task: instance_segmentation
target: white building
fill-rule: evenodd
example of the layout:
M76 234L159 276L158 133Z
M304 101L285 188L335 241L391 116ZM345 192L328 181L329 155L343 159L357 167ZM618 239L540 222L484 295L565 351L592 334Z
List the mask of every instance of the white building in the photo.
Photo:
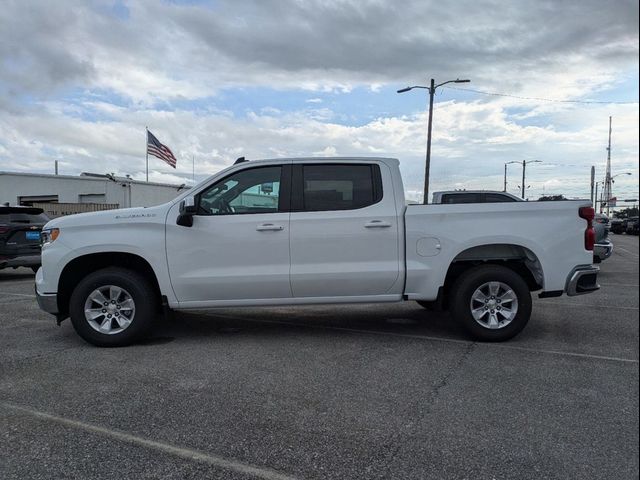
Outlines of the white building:
M108 175L86 173L76 176L7 172L0 171L0 204L7 202L12 205L55 204L55 203L68 205L77 204L67 212L73 213L98 209L150 206L161 204L174 198L187 187L183 185L176 185L138 181L127 177L115 177ZM89 208L90 204L98 208Z

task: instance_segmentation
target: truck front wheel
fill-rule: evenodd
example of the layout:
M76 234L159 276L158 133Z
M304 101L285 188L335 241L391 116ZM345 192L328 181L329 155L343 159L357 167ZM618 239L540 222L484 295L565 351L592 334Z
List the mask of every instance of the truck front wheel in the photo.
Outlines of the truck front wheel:
M149 281L144 276L123 268L111 267L92 272L80 281L71 295L69 308L71 321L75 330L84 340L97 346L106 347L115 347L128 345L143 337L150 329L157 312L157 296Z
M527 284L523 278L511 269L497 265L484 265L470 269L458 278L453 287L450 302L450 309L454 318L462 323L469 333L477 339L485 341L505 341L515 336L526 326L531 314L532 304L530 292Z

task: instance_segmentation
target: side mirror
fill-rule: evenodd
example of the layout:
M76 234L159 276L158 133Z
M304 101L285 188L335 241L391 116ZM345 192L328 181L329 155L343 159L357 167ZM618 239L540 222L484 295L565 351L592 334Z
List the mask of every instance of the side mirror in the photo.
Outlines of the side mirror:
M196 206L195 198L192 196L188 196L181 202L180 207L180 213L183 214L195 214L197 209Z
M195 199L193 196L188 196L180 203L179 212L180 212L178 217L176 223L181 226L190 227L193 225L193 216L197 211Z

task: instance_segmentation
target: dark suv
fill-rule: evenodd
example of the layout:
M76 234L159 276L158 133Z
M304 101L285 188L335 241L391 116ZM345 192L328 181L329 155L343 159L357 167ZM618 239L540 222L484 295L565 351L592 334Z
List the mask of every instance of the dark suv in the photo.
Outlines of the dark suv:
M40 232L49 219L40 208L9 206L0 206L0 270L4 268L30 267L35 273L41 264L41 251Z

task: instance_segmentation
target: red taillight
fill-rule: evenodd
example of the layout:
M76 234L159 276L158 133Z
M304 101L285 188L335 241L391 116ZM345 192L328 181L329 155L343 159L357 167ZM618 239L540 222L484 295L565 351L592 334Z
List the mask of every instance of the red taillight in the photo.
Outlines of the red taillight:
M586 220L590 223L592 222L595 216L595 211L593 207L581 207L579 210L579 214L580 218L582 218Z
M589 251L593 251L594 250L595 240L595 231L593 227L589 226L585 231L585 249Z
M579 216L587 221L587 227L585 231L584 238L585 249L589 251L593 251L595 243L595 232L593 226L593 220L595 216L595 211L593 207L581 207L579 210Z
M0 226L0 234L3 234L9 231L10 227L9 226L1 225Z

